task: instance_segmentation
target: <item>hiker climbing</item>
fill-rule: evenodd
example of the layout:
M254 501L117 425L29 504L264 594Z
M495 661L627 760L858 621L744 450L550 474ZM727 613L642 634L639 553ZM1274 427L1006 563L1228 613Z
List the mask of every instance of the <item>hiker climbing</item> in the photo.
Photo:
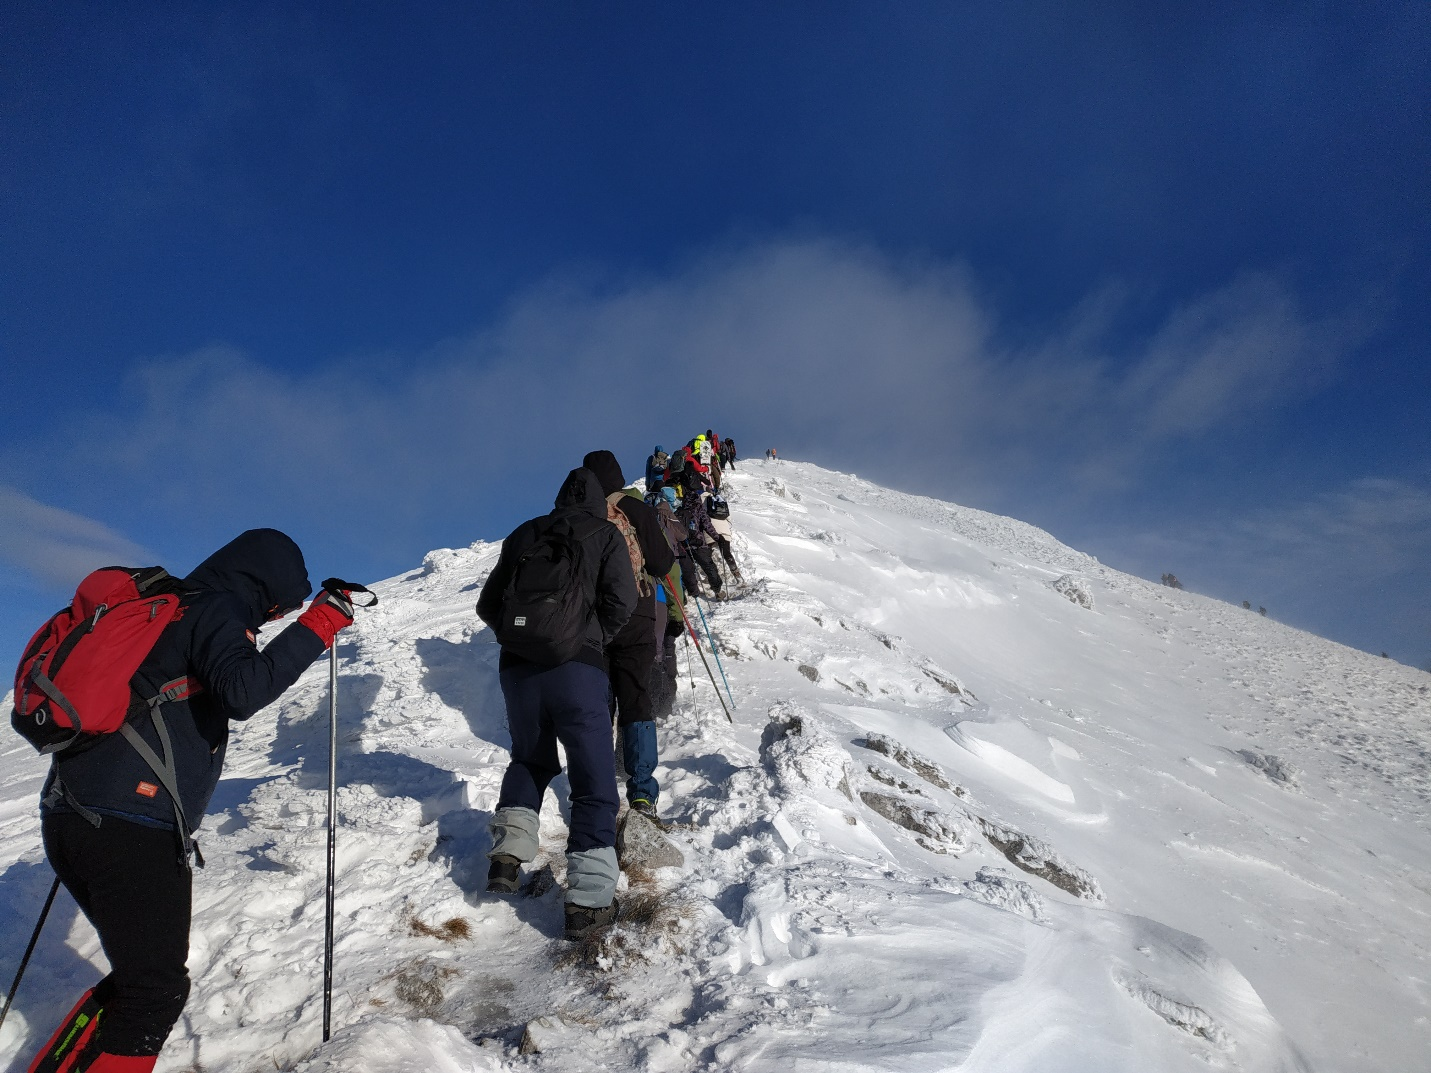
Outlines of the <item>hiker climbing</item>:
M684 488L681 510L677 514L688 530L687 542L690 556L699 567L716 596L721 595L722 581L719 571L714 562L712 548L718 545L719 534L713 526L704 505L705 488L702 482L688 475ZM692 576L693 588L698 594L698 586Z
M42 628L27 650L17 682L14 725L54 759L41 799L43 842L56 874L95 928L112 971L82 997L30 1068L103 1073L144 1073L152 1068L189 995L188 957L192 894L191 862L203 864L192 834L205 814L222 771L231 720L245 720L283 694L353 620L353 606L344 593L323 591L300 617L260 651L254 639L263 626L299 608L311 589L302 553L292 539L273 529L245 531L180 581L159 570L105 569L87 576L72 605ZM66 737L48 739L62 724Z
M669 462L670 457L660 445L656 445L652 454L647 460L645 474L646 493L649 495L658 491L664 481L665 470Z
M649 681L658 650L658 637L664 637L665 606L657 598L659 584L676 562L656 511L641 500L634 489L624 490L624 477L615 456L610 451L595 451L584 456L583 465L596 475L608 504L608 517L623 533L638 586L638 601L631 617L606 650L609 681L619 734L622 759L627 775L626 795L629 806L654 817L660 789L653 774L657 763L656 728L652 713Z
M539 815L546 788L561 770L557 747L559 741L566 753L570 791L565 937L575 940L615 920L620 908L614 896L617 882L616 823L619 807L604 655L638 607L638 593L627 544L620 530L608 520L608 504L597 475L583 467L570 471L549 514L525 522L505 538L498 561L480 592L476 613L494 632L501 647L499 675L511 738L511 752L492 822L488 892L508 894L518 890L522 865L534 859L538 851Z

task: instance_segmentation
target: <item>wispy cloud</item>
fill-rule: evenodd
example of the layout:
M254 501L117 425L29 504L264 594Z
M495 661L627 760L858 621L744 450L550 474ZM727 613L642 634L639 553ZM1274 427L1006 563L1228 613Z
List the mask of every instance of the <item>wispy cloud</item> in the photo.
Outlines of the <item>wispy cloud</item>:
M611 446L634 468L651 446L719 425L755 454L770 443L947 493L973 494L1030 479L1115 486L1137 481L1169 443L1218 431L1301 396L1333 374L1353 339L1348 331L1312 322L1276 278L1251 275L1175 310L1143 340L1112 339L1117 301L1094 301L1065 327L1034 343L1010 344L995 307L961 265L890 256L855 243L805 238L711 252L660 278L556 280L519 297L496 323L418 354L367 356L288 373L225 346L144 363L112 411L80 422L84 491L126 526L134 503L157 501L174 506L173 528L232 529L294 517L326 537L410 553L412 540L432 536L435 521L492 516L491 499L520 488L530 504L543 502L563 470L594 445ZM16 444L0 455L0 473L26 472L25 447Z
M135 565L154 561L143 548L106 526L87 517L47 505L12 487L0 485L0 562L27 573L44 584L62 587L72 585L87 572L101 566L117 564Z

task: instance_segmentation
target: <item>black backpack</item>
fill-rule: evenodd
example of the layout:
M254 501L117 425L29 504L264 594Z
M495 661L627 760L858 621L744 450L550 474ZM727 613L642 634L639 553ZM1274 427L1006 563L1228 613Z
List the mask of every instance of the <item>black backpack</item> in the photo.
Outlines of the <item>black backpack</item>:
M707 505L707 512L709 517L714 520L727 520L730 516L730 509L726 500L718 494L712 494Z
M556 519L518 559L503 594L501 620L495 636L501 646L519 657L550 668L575 659L585 644L594 595L586 591L583 568L584 558L583 538L602 522L591 518L592 525L579 527L574 519Z

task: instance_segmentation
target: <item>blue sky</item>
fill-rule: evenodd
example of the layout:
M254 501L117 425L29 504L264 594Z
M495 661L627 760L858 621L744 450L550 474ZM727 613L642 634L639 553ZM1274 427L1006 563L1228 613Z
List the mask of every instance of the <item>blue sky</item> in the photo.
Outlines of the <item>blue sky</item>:
M1164 5L1139 3L428 4L424 5L15 3L0 11L0 386L11 403L0 440L0 643L15 649L89 565L146 559L186 570L243 527L275 524L301 540L314 575L390 576L435 548L495 537L540 511L585 449L609 446L634 474L650 449L716 426L753 455L768 447L890 484L1025 518L1111 564L1152 578L1172 570L1193 590L1266 607L1279 619L1420 666L1431 659L1431 60L1431 9L1422 3Z

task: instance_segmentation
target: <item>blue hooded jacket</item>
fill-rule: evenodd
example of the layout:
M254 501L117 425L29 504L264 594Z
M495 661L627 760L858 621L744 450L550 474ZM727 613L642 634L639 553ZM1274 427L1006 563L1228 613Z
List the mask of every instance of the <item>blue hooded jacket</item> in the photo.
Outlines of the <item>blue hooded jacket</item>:
M260 652L255 635L272 613L299 608L311 590L302 553L290 537L272 528L247 531L208 558L184 580L179 610L131 681L141 698L157 695L161 686L187 676L196 682L200 691L163 705L160 710L170 736L183 813L191 829L199 827L221 774L231 719L245 720L279 697L326 648L322 640L308 627L294 622ZM49 793L58 777L69 797L100 817L111 815L147 825L174 828L175 818L170 796L133 746L119 734L111 734L84 751L56 758L42 794L42 811L75 811L61 795ZM153 750L162 753L158 734L146 709L131 709L132 724Z

